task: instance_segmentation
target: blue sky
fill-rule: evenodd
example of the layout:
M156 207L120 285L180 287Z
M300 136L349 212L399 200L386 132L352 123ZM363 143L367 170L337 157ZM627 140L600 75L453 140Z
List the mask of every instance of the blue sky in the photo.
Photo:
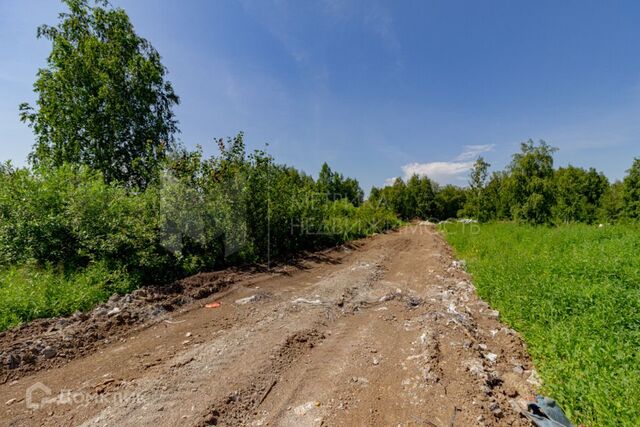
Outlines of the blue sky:
M265 147L279 160L315 175L325 160L335 169L359 179L365 191L394 177L423 172L443 183L465 184L469 165L480 152L497 170L504 167L523 139L543 139L560 149L555 159L558 165L594 166L614 180L623 177L640 148L640 1L451 1L259 0L253 1L163 0L113 0L112 4L126 8L138 32L158 48L182 103L176 110L182 132L180 137L187 146L204 145L206 153L215 154L214 137L230 136L244 130L249 149ZM54 22L62 4L52 0L0 1L0 160L13 159L15 164L23 164L34 140L30 130L18 120L17 106L21 101L33 101L32 83L50 48L47 40L35 40L36 25Z

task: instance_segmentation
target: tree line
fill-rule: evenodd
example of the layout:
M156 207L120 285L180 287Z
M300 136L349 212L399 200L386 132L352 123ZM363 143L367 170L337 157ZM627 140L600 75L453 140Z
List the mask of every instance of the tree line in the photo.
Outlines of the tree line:
M470 172L468 187L464 188L449 185L442 188L427 177L412 176L406 183L398 177L392 185L380 189L373 187L369 199L390 208L406 221L415 218L442 220L459 217L472 218L481 222L496 221L513 221L532 224L595 223L627 221L640 219L640 159L636 158L622 181L610 182L604 174L592 168L586 169L569 165L554 169L553 154L558 150L543 141L535 142L531 140L521 143L520 151L512 156L512 161L505 170L489 173L490 164L479 156Z
M45 66L38 71L34 85L36 103L19 105L20 118L34 130L35 142L27 167L15 168L9 161L0 164L0 289L25 288L0 303L0 329L37 317L59 315L86 308L116 292L125 292L143 284L162 283L200 271L247 263L259 263L288 257L299 251L336 244L398 226L401 222L391 210L364 200L364 194L357 180L345 176L324 164L317 179L292 167L279 163L264 151L247 152L243 134L214 141L219 153L206 158L201 147L190 151L178 139L179 128L173 110L180 101L167 77L168 73L152 43L137 35L125 11L100 0L63 0L66 8L55 25L38 27L37 35L52 42Z

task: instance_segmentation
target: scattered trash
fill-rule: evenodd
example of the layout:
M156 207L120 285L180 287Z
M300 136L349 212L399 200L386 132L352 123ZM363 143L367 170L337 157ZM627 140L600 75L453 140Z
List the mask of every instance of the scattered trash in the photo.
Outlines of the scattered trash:
M466 261L464 260L453 260L451 266L455 269L462 270L466 270Z
M487 313L488 318L499 319L499 311L495 310L488 310Z
M175 321L168 320L164 320L165 323L170 324L179 324L185 322L185 320Z
M205 308L219 308L221 306L221 302L217 302L218 301L214 302L208 303L205 305Z
M428 341L428 337L426 333L422 333L419 339L420 339L420 344L424 346Z
M292 301L295 304L299 304L304 303L302 304L318 305L322 305L323 303L320 299L312 300L307 299L303 298L298 298Z
M8 406L16 402L18 400L15 398L11 398L13 399L8 400L5 404Z
M191 332L187 332L185 335L185 337L189 338L190 336L191 338L192 334Z
M522 414L531 421L538 427L573 427L573 425L553 399L538 395L536 397L534 402L529 402L527 405L527 411L522 411Z
M373 365L377 366L380 363L378 358L374 357L372 360Z
M112 316L117 314L121 312L121 309L118 307L114 307L114 308L107 312L107 316Z
M242 305L256 301L258 298L258 296L257 295L254 295L247 297L236 300L235 303L239 305Z
M389 293L390 294L383 295L383 296L379 298L378 302L385 302L391 300L395 298L395 294Z
M497 359L498 356L496 354L492 353L488 353L484 355L485 358L492 363L495 363Z

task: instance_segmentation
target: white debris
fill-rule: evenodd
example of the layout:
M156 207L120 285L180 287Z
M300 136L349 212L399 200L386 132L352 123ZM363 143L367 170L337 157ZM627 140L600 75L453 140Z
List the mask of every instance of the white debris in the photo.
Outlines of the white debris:
M455 305L453 302L450 302L449 307L448 305L447 311L452 314L459 314Z
M114 308L107 312L107 316L112 316L117 314L121 312L121 309L118 307L114 307Z
M532 369L528 378L527 381L529 383L535 387L539 387L542 385L542 381L537 372L535 369Z
M298 298L292 301L295 304L301 304L318 305L322 305L323 303L320 299L312 300L307 299L303 298Z
M487 316L490 318L497 319L499 318L499 311L495 310L488 310L487 312Z
M308 412L316 407L320 406L320 402L318 401L310 401L294 408L293 411L296 415L302 416L307 414L307 412Z
M451 266L452 268L460 270L466 270L466 261L464 260L453 260Z
M248 297L247 297L236 300L235 303L239 305L242 305L256 301L258 299L257 295L253 295Z
M427 335L428 334L424 333L420 336L420 341L423 346L427 343Z
M468 218L461 218L457 220L459 221L457 222L467 224L475 223L479 222L477 220Z
M485 358L492 363L495 363L497 359L498 356L496 354L492 353L488 353L484 355Z

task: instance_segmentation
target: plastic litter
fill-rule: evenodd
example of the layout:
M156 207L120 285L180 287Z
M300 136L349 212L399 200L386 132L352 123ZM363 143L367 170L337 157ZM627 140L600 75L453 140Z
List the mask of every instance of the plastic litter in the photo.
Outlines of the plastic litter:
M292 303L297 304L301 304L318 305L322 305L323 303L320 299L312 300L311 300L304 298L298 298L294 300L293 299Z
M221 306L221 302L216 301L216 302L207 303L205 306L205 308L219 308Z
M537 395L534 402L529 402L527 406L527 411L522 414L539 427L574 427L562 410L553 399L539 395Z

